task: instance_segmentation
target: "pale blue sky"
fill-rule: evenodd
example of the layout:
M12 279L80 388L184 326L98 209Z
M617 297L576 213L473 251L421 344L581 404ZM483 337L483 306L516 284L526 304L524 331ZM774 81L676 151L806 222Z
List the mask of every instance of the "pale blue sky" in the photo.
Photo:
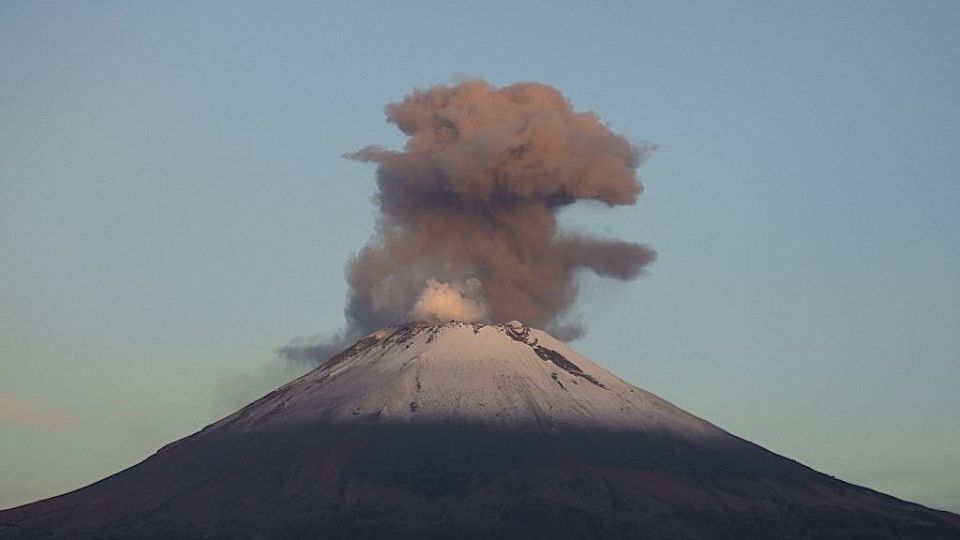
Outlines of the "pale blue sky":
M651 243L661 254L648 277L626 285L586 279L580 309L592 332L574 347L631 382L750 440L841 478L940 508L960 511L960 99L960 2L822 2L424 3L374 3L6 2L0 8L0 508L62 492L116 471L216 419L282 375L270 351L294 337L335 332L342 325L343 264L373 230L373 169L339 157L368 144L400 145L400 134L384 123L382 107L413 89L471 75L499 85L529 79L555 85L580 109L594 110L619 133L662 146L639 171L647 190L637 207L610 211L588 206L565 212L564 223L607 235Z

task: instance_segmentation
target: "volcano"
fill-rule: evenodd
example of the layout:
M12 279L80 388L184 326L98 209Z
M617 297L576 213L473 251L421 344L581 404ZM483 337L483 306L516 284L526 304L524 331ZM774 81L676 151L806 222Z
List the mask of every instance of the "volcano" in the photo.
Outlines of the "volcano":
M519 538L634 538L657 539L770 538L960 538L960 516L919 506L825 475L730 434L609 373L544 332L516 323L497 325L450 323L439 325L415 324L388 328L365 337L318 368L193 435L166 446L140 464L72 493L0 512L0 538L160 539Z

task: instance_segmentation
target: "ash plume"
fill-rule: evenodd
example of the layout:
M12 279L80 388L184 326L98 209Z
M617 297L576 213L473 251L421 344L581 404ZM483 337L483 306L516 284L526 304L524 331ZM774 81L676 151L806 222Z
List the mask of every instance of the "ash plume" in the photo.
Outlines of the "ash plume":
M580 200L597 201L609 207L634 204L642 188L635 171L653 147L634 144L609 129L591 112L577 112L558 90L540 83L520 83L498 88L478 79L416 91L385 109L387 119L409 138L401 151L371 145L345 157L377 164L377 192L375 200L380 212L374 236L346 266L349 289L345 313L347 328L336 343L322 343L309 347L288 346L281 351L286 357L326 359L315 355L387 325L406 320L433 322L455 319L498 323L514 320L576 338L586 330L578 323L559 323L578 296L577 271L588 270L605 277L627 280L637 277L657 254L645 245L565 232L558 229L557 211Z

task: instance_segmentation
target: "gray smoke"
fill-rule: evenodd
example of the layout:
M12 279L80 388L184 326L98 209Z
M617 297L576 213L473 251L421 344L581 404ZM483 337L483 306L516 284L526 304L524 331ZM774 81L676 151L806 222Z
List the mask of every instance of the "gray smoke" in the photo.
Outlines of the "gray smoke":
M374 236L348 264L347 328L339 339L310 346L289 345L280 352L289 358L325 360L332 348L384 326L407 320L433 322L451 320L502 322L517 320L574 339L586 330L578 323L559 324L579 294L575 275L582 269L620 280L634 279L657 254L643 244L597 238L558 230L557 210L582 200L598 201L610 207L634 204L642 189L634 171L652 150L651 146L633 144L610 130L591 112L575 112L565 97L553 87L536 83L519 83L497 89L484 81L474 80L419 91L385 107L386 117L409 138L402 152L371 145L346 157L377 164L377 203L380 212Z

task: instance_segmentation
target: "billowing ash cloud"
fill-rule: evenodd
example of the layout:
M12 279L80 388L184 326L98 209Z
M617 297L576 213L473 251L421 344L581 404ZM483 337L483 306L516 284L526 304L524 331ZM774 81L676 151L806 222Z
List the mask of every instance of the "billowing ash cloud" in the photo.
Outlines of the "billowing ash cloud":
M634 279L655 257L655 251L644 245L558 231L557 210L585 199L613 206L634 204L642 189L634 171L651 150L612 132L592 112L575 112L564 96L551 86L525 82L500 88L474 80L417 91L386 108L387 119L409 137L402 152L371 145L346 157L377 164L377 201L380 212L374 237L348 264L347 328L343 341L404 320L435 321L456 320L500 322L517 320L573 338L583 333L581 326L557 324L577 297L576 272L582 269L620 280ZM287 347L284 354L301 358L314 352L308 347ZM319 344L316 351L326 353L330 344Z

